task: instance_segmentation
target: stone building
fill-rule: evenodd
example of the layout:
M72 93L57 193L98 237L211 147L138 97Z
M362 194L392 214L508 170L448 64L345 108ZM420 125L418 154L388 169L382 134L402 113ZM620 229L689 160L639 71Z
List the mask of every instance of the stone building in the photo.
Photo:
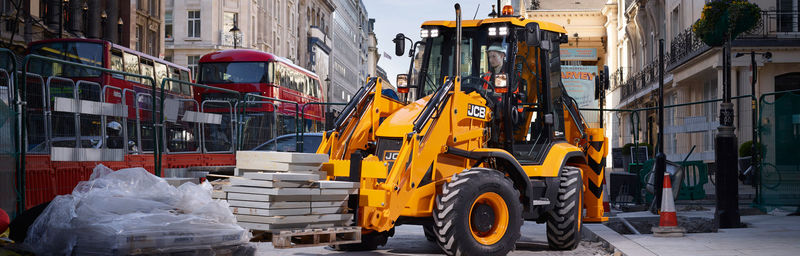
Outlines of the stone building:
M713 101L722 98L722 49L706 46L691 32L691 25L699 19L705 2L685 0L620 0L594 1L587 0L572 4L559 1L540 1L540 9L521 12L531 18L550 21L564 25L569 35L569 43L563 48L597 48L597 62L580 61L582 65L608 65L611 71L611 88L606 93L605 108L632 109L657 106L659 41L664 40L665 48L664 97L666 106L703 101ZM762 10L762 22L753 30L740 36L732 45L732 96L750 95L750 52L772 52L771 60L760 56L756 60L757 78L756 97L765 93L800 88L800 20L798 0L753 0ZM682 161L693 147L697 147L688 160L714 161L714 141L719 123L719 101L671 108L665 110L665 151L669 160ZM608 136L613 147L621 147L636 140L655 145L658 131L657 110L651 109L638 113L638 128L634 128L631 114L626 112L607 112L604 118ZM740 143L752 139L752 112L749 98L734 100L734 123ZM748 54L747 57L735 58L738 53ZM529 1L525 0L518 5L529 6Z

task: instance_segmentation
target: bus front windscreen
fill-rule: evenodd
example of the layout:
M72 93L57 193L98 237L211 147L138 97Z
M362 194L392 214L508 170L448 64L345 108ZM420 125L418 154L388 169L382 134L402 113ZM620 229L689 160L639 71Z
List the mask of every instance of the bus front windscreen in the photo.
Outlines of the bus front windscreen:
M270 78L267 62L217 62L213 63L200 63L200 70L199 83L206 84L244 83L270 83Z

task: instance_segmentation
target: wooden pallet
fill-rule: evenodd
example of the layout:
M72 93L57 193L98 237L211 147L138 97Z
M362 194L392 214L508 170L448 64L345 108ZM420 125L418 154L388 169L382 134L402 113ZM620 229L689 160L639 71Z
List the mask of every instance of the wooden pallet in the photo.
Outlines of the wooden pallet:
M274 248L282 249L293 248L322 246L342 244L358 243L361 242L361 228L356 226L350 226L346 227L337 227L312 229L279 230L265 231L251 230L254 236L250 242L272 242Z

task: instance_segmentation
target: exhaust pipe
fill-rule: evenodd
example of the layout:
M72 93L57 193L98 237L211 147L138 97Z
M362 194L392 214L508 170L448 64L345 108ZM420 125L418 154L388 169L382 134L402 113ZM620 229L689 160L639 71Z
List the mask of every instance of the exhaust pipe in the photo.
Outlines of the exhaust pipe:
M455 72L454 76L461 76L461 50L462 34L461 13L461 9L460 4L456 3L454 7L456 12L456 37L455 60Z

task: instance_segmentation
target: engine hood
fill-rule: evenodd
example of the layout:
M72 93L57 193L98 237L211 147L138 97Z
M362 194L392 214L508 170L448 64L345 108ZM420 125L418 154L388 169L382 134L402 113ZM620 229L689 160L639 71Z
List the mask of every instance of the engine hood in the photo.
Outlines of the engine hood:
M412 131L414 121L431 98L430 94L429 96L423 98L409 104L393 113L385 119L383 121L376 131L376 136L381 137L402 137Z

